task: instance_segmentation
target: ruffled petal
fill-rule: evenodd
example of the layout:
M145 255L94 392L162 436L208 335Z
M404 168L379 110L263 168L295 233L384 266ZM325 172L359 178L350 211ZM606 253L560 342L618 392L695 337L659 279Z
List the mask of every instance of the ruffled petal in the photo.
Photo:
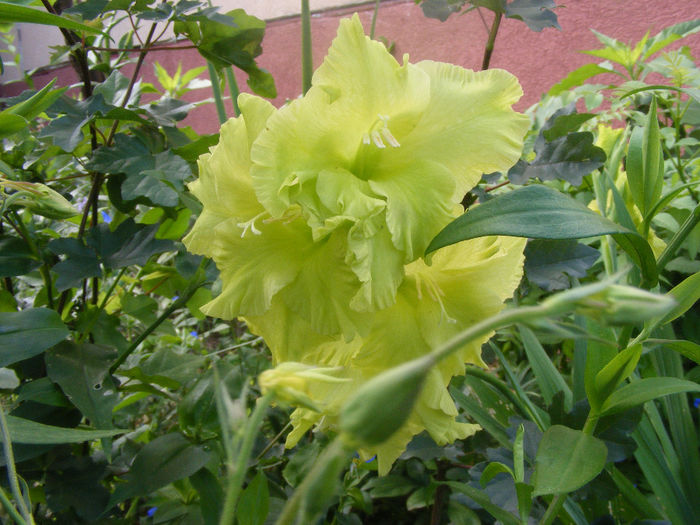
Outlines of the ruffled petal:
M369 184L373 191L385 197L387 202L386 222L391 233L394 246L404 254L404 262L408 263L422 256L432 238L454 218L453 213L454 204L451 199L455 191L455 179L441 163L416 158L411 164L387 166L383 170L377 169Z
M365 36L359 19L356 15L351 19L342 20L338 33L324 62L315 73L312 87L302 99L295 100L274 115L252 149L254 187L261 203L274 214L280 214L311 186L315 187L317 175L323 170L342 168L362 179L366 179L362 162L358 161L358 152L370 145L375 149L371 137L383 141L391 141L383 130L388 119L390 132L400 137L411 129L428 105L430 87L428 74L410 64L399 65L383 45Z
M237 218L241 221L249 219L265 211L258 201L253 190L250 174L250 145L256 138L270 116L274 111L274 107L268 102L260 98L249 95L239 97L241 116L230 120L222 125L219 142L209 154L202 155L198 161L200 178L189 185L189 190L203 203L203 209L193 228L183 240L189 251L210 256L214 229L219 223L231 218Z

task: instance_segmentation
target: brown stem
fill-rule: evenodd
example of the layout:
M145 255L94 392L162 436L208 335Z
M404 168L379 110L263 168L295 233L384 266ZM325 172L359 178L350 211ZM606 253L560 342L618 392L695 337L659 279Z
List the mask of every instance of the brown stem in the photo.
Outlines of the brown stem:
M93 46L87 46L86 49L94 51L104 51L117 53L120 52L125 52L129 53L136 52L140 52L144 49L140 47L126 48L113 48ZM149 49L152 52L156 51L173 50L195 49L198 47L194 45L184 45L182 46L155 46Z

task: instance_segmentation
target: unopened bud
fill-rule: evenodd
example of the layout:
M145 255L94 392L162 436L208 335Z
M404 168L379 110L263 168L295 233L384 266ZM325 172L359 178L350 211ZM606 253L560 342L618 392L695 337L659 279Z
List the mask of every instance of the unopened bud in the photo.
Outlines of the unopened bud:
M17 181L8 181L0 179L0 187L9 187L17 191L6 197L5 207L20 205L34 213L52 219L66 219L78 215L79 212L62 195L43 184Z
M343 371L342 367L317 367L296 362L282 362L277 367L262 372L257 379L263 393L273 391L277 400L286 403L307 408L320 412L321 409L313 399L318 396L312 391L322 385L326 386L349 382L350 378L338 377L336 376Z
M429 355L406 363L375 376L363 385L342 409L340 416L340 427L351 439L362 445L377 445L391 437L409 418L427 375L435 363L435 357Z
M552 314L573 310L581 314L600 319L608 324L615 324L636 323L663 316L675 306L675 300L667 295L654 294L646 290L626 285L614 284L609 281L597 283L572 289L547 299L541 304Z

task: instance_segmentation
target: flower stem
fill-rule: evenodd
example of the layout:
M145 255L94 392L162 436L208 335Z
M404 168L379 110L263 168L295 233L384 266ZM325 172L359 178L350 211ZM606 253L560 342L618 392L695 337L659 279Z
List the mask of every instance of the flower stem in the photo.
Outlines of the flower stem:
M657 262L658 271L661 272L662 270L675 254L687 237L697 225L700 221L700 203L694 209L685 221L677 233L673 237L659 258Z
M491 58L494 48L496 38L500 25L503 14L499 12L497 12L490 30L488 39L485 47L483 59L482 64L482 70L485 70L489 68Z
M566 494L557 494L552 500L549 505L541 521L540 520L540 525L550 525L554 520L558 514L562 507L566 499Z
M223 508L219 524L222 525L229 525L234 522L236 507L241 491L244 478L248 468L248 462L250 458L253 446L265 413L273 398L273 393L269 392L257 400L256 406L247 423L243 440L240 450L235 460L235 469L229 472L229 476ZM228 460L233 463L233 457Z
M230 66L225 69L225 73L233 106L234 114L236 117L240 115L240 109L237 100L240 93L236 79L233 70L234 69Z
M220 79L214 65L208 61L207 64L211 82L212 92L214 99L220 125L227 121L227 117L222 96L220 85Z
M26 504L20 488L16 471L11 439L4 410L4 406L0 402L0 431L3 441L3 449L7 471L8 479L11 490L17 506L22 516L24 523L33 525L35 523L30 511Z
M371 26L370 33L369 35L370 39L374 39L376 26L376 21L377 19L380 2L382 0L376 0L371 21Z
M309 0L301 0L301 19L302 41L302 87L304 95L310 89L313 71L311 34L310 15Z

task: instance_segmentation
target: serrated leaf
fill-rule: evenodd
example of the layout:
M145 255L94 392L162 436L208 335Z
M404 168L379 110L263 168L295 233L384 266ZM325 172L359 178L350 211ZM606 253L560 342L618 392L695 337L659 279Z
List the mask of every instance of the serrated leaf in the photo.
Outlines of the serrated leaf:
M47 373L51 380L58 384L69 399L90 421L92 425L99 429L107 429L112 428L112 410L118 399L116 388L112 379L108 374L109 367L117 356L117 352L109 347L85 343L79 344L65 341L47 352L45 359L47 368Z
M554 0L514 0L506 4L505 13L507 17L522 20L533 31L539 32L546 28L550 27L561 29L556 15L551 9L556 7Z
M155 239L155 235L158 229L158 225L145 225L137 224L130 218L118 225L116 230L112 232L107 224L100 224L90 230L87 236L87 243L99 256L105 267L113 269L121 268L132 265L144 265L152 255L173 249L172 241Z
M539 445L535 461L535 471L533 475L534 496L553 494L563 494L574 491L594 479L602 470L605 465L607 456L607 449L603 441L590 435L561 425L555 425L546 430Z
M424 0L419 3L423 12L426 17L440 20L442 22L446 21L448 17L452 14L460 11L466 2L466 0Z
M597 75L614 72L614 69L607 61L600 64L587 64L578 68L570 73L550 89L547 94L551 96L556 96L573 88L581 85L588 79Z
M173 27L177 34L184 34L197 48L200 54L219 69L234 65L249 74L248 84L256 93L266 97L276 92L272 77L257 66L255 60L262 52L261 44L264 34L266 25L264 21L248 14L242 9L236 9L223 15L208 18L200 15L196 15L180 17Z
M534 161L528 165L522 164L509 172L508 177L514 184L524 184L528 179L537 178L542 181L560 179L568 182L575 186L579 186L584 176L601 167L605 163L606 157L605 152L593 143L593 134L589 132L574 132L546 143L538 150Z
M571 239L559 240L552 240L538 239L529 241L524 251L526 258L524 267L527 278L538 286L547 291L563 290L570 287L570 277L577 278L585 277L589 268L599 259L600 253L595 249Z
M49 242L48 247L54 254L67 256L64 260L54 265L51 270L58 275L56 282L56 289L60 291L79 286L83 279L90 277L98 277L102 275L102 271L100 267L100 262L96 253L89 247L76 238L58 238Z
M210 455L203 448L193 445L179 433L171 433L159 437L148 443L137 453L126 477L126 483L118 485L108 504L110 508L120 502L135 496L144 496L158 489L182 478L190 476L202 468L208 462Z
M40 266L41 262L37 260L25 242L18 238L9 236L0 236L0 277L12 277L26 274Z
M43 308L34 308L16 312L0 312L0 367L15 363L41 353L67 337L69 333L67 328L55 311Z

